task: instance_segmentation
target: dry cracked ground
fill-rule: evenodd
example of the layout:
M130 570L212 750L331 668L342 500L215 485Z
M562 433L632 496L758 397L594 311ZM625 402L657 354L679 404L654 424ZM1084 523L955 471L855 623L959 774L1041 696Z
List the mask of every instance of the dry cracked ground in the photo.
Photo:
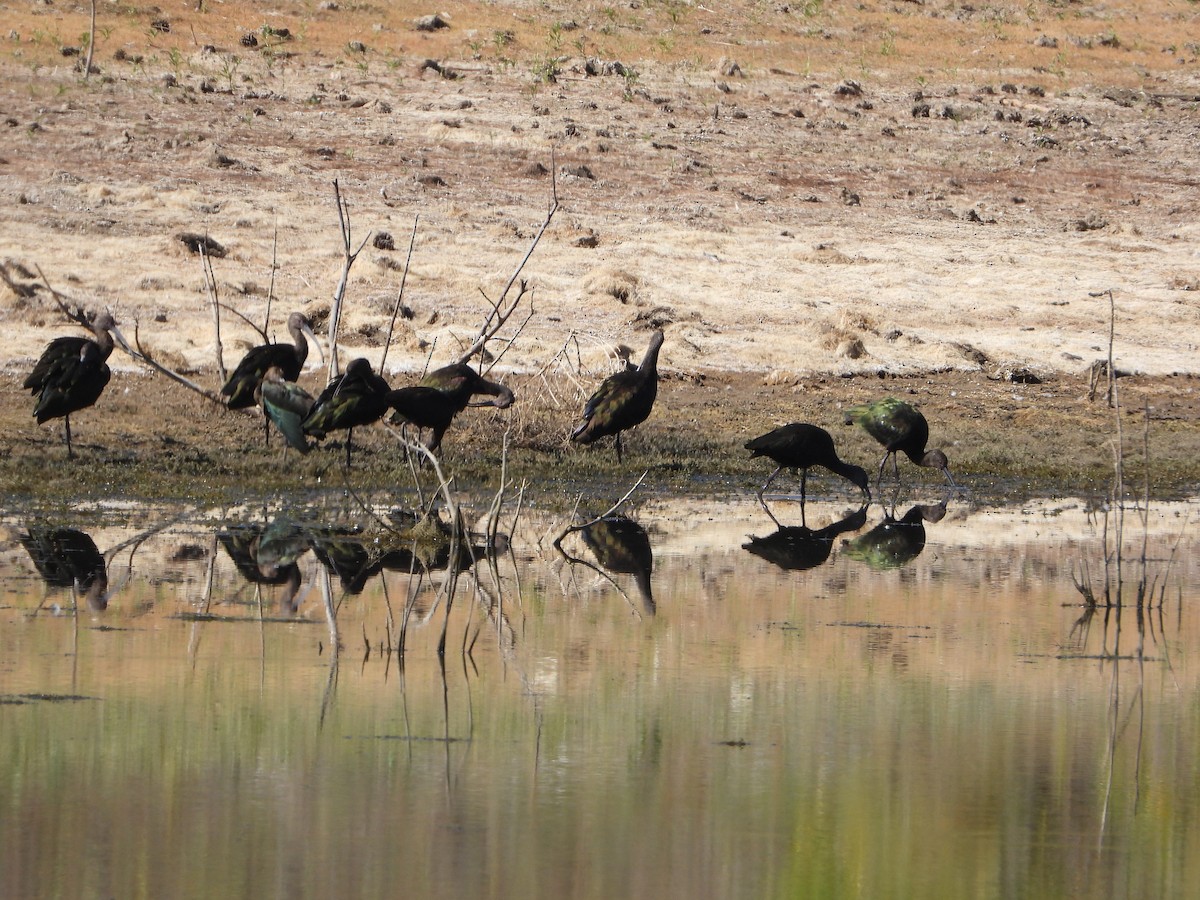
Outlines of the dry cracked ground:
M846 456L871 467L878 448L841 422L844 406L890 392L920 404L959 476L982 494L1101 490L1112 476L1117 424L1098 363L1114 357L1129 480L1149 458L1154 493L1190 493L1200 475L1200 356L1200 4L1193 2L780 2L448 3L196 3L149 6L99 4L91 75L84 80L90 5L60 2L0 4L0 256L8 273L0 297L4 335L0 488L11 495L142 494L174 496L336 481L333 452L280 462L278 442L265 451L257 420L223 411L118 352L105 396L71 421L81 459L66 466L60 422L37 427L20 382L51 337L77 331L55 306L45 282L91 310L106 309L159 360L211 390L219 385L212 307L194 234L208 240L221 314L223 364L230 367L259 338L238 312L284 340L283 320L297 309L324 325L345 264L334 182L345 201L352 250L340 336L342 356L382 357L394 309L401 308L385 366L394 385L459 354L515 274L529 288L491 349L520 400L510 411L468 411L447 437L447 464L465 479L488 476L507 428L511 472L557 486L579 477L624 480L649 467L668 485L742 491L766 477L740 444L783 421L805 420L831 427ZM607 449L573 449L565 438L588 391L616 365L619 345L639 354L654 326L666 330L661 400L617 469ZM371 431L357 478L377 486L401 476L392 435ZM314 362L302 381L315 391L327 374Z

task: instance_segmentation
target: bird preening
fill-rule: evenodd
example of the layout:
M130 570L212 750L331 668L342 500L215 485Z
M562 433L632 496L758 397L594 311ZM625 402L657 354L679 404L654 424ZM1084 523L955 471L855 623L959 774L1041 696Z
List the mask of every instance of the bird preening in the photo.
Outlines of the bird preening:
M89 324L95 339L76 336L65 336L54 339L46 348L22 386L38 398L33 414L39 424L54 418L63 418L68 459L74 458L71 440L70 414L91 406L98 400L112 374L107 362L114 345L114 339L128 350L127 344L111 314L104 311Z
M811 466L820 466L847 479L860 488L866 500L870 499L869 478L864 468L843 461L839 458L831 435L824 429L808 423L791 423L779 427L746 443L745 448L751 451L751 458L763 456L774 461L778 466L758 491L757 498L770 517L778 523L764 499L764 492L784 468L801 471L800 497L802 522L803 522L808 471Z
M583 422L575 428L571 435L571 440L583 444L589 444L603 437L613 436L618 463L622 460L621 434L646 420L652 410L657 394L658 375L656 363L665 337L660 329L652 333L646 353L640 365L617 372L607 377L588 400L583 412Z
M420 430L431 429L433 433L426 447L432 452L439 449L444 434L456 416L470 405L491 406L501 409L511 406L515 399L513 391L502 384L485 379L466 363L460 363L442 367L426 374L417 385L398 389L389 394L388 403L395 411L390 420L395 424L412 424ZM490 396L491 401L471 402L474 396Z
M947 456L939 449L925 449L929 438L929 427L924 415L908 403L891 397L852 407L846 411L846 422L860 425L886 449L878 468L877 483L882 480L882 474L889 457L893 463L893 471L898 482L900 478L896 455L902 452L917 466L939 469L952 486L958 487L949 470Z

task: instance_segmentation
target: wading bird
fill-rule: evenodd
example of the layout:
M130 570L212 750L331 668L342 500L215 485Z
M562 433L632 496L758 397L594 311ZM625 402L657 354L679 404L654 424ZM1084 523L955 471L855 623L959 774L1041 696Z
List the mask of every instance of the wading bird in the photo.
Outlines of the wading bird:
M645 356L639 366L614 373L604 380L588 401L583 412L583 422L571 433L571 440L586 445L606 436L615 436L615 449L619 464L622 458L621 433L645 421L652 409L656 398L658 377L657 360L664 338L662 330L656 330L651 336Z
M806 423L791 423L777 428L746 443L745 448L751 451L751 458L766 456L776 463L777 467L757 493L757 498L774 522L779 524L765 502L763 495L772 482L784 468L801 471L800 491L802 524L804 520L804 507L808 469L813 466L821 466L849 480L863 491L866 499L870 499L869 480L866 471L862 467L844 462L838 457L832 437L825 429Z
M227 404L231 410L252 407L256 401L255 395L267 371L273 367L278 367L287 381L296 382L309 352L309 340L314 344L323 361L323 352L307 318L299 312L293 312L288 319L287 326L294 343L272 343L256 346L248 351L224 385L221 393L229 397Z
M347 429L346 452L346 467L350 466L352 428L371 424L379 420L387 410L390 388L385 380L374 372L368 360L358 357L349 363L344 373L331 380L316 400L311 410L300 425L304 433L322 439L329 431Z
M905 402L889 397L870 403L851 407L846 413L846 422L860 425L886 449L878 469L877 484L881 479L888 457L892 458L894 475L899 482L899 473L896 454L902 452L916 465L940 470L952 486L957 486L949 471L947 457L940 449L925 450L929 435L928 423L922 413Z
M470 405L491 406L502 409L511 406L515 399L513 391L502 384L486 380L467 364L452 364L427 373L417 385L391 391L388 400L395 412L390 421L396 424L411 424L422 430L428 427L434 431L427 448L431 451L437 451L443 436L457 414ZM490 401L472 404L471 399L477 395L492 396Z
M302 453L306 453L311 449L301 424L314 407L314 398L306 391L294 383L286 380L282 370L277 366L271 366L264 375L259 392L264 413L283 435L287 444Z
M387 398L388 405L395 410L390 422L397 424L412 424L420 430L432 429L432 436L426 447L433 453L439 448L442 438L458 411L455 400L437 388L418 385L397 389L390 392Z
M33 412L39 425L52 418L64 417L66 446L69 459L74 459L69 414L94 405L112 376L107 360L111 353L115 338L124 347L128 347L111 314L103 312L90 325L96 339L71 336L59 337L50 342L22 386L39 398Z
M486 380L467 364L452 364L435 370L425 375L417 386L434 388L440 391L450 399L456 415L471 404L472 397L476 395L490 395L495 399L478 405L488 405L503 409L511 406L515 399L514 393L504 385Z

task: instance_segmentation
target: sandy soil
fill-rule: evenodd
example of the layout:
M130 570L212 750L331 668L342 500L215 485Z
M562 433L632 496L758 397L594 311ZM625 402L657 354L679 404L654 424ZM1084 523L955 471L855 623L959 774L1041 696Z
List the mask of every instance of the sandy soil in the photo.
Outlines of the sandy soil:
M353 246L367 241L349 275L340 349L378 360L414 233L402 318L386 361L391 380L455 357L532 246L555 191L560 205L521 273L532 289L503 336L516 338L496 369L564 415L612 364L619 343L640 353L651 326L667 330L661 365L686 398L656 414L675 433L726 421L730 441L799 416L832 425L841 405L878 393L877 377L896 377L931 410L985 422L962 436L968 470L988 465L982 446L1008 432L1017 448L1045 414L1077 432L1068 446L1095 447L1107 417L1085 401L1088 368L1109 352L1109 290L1116 308L1113 353L1139 398L1171 423L1161 452L1186 456L1196 444L1197 407L1190 378L1200 370L1200 158L1194 153L1200 127L1199 10L1193 3L868 4L723 4L721 13L687 2L453 4L442 13L449 26L428 34L413 27L427 7L231 3L101 12L94 75L84 84L61 49L87 29L86 7L0 4L12 30L0 50L0 252L15 286L2 289L7 459L58 440L32 424L17 384L50 337L72 330L31 275L39 266L53 285L93 309L106 307L163 362L216 386L214 328L200 262L177 237L184 231L209 235L225 252L212 263L222 302L261 322L272 290L271 335L283 340L283 318L297 308L324 322L343 266L333 180L348 203ZM128 380L168 417L178 404L179 440L210 440L203 417L173 384ZM225 313L223 362L231 367L258 336ZM136 377L137 364L116 353L114 384Z

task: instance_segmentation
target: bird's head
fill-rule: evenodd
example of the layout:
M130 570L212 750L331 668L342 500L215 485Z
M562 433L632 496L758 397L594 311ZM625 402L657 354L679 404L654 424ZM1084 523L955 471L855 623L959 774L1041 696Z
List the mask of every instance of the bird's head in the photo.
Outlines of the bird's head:
M926 452L922 459L921 464L923 467L935 468L941 471L951 485L957 487L957 485L950 472L948 466L948 460L945 454L939 449L933 449Z

